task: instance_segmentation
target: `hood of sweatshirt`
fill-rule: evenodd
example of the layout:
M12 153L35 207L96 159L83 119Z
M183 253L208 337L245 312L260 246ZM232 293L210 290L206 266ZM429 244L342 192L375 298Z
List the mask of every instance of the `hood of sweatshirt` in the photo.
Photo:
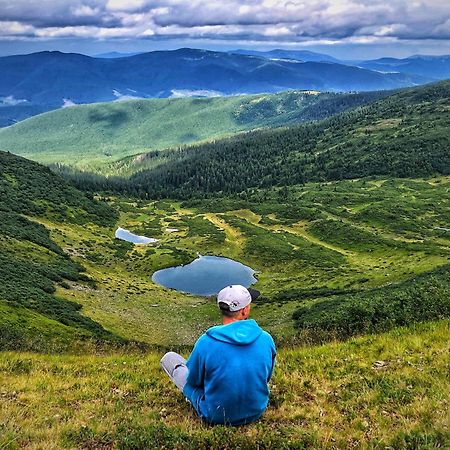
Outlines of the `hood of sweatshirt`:
M261 334L262 330L254 319L249 320L241 320L225 325L214 326L205 331L208 336L216 340L236 345L248 345L255 341Z

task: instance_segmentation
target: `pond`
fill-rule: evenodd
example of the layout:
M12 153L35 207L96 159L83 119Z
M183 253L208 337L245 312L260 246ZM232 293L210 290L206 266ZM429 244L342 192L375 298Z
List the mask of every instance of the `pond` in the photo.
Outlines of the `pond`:
M158 242L158 239L141 236L132 233L128 230L119 227L116 231L114 236L118 239L124 240L135 244L148 244Z
M217 294L221 289L231 284L239 284L248 287L258 280L254 277L255 271L249 267L241 263L225 257L207 256L200 256L189 264L160 270L155 272L151 278L154 282L168 288L171 288L186 293L203 296L208 296Z

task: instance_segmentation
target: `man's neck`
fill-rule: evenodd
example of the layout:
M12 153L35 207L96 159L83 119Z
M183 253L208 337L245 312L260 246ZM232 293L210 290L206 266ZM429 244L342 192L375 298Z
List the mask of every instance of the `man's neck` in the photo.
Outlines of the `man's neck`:
M243 320L246 320L243 318L238 318L240 317L235 318L229 317L223 317L223 325L227 325L231 323Z
M234 318L224 317L223 320L223 325L227 325L231 323L239 321L239 319Z

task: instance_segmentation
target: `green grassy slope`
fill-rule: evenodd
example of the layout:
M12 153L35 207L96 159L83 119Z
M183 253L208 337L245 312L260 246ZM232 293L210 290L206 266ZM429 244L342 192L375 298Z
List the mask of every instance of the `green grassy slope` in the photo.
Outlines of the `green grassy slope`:
M2 244L0 248L0 336L0 348L46 350L71 347L80 340L99 339L111 340L115 338L97 323L80 314L81 305L55 296L55 283L65 286L68 280L88 280L81 265L71 259L51 237L48 230L35 220L39 216L45 216L57 221L82 224L93 223L103 226L115 221L115 212L105 205L94 202L56 176L47 168L13 155L0 152L0 236Z
M97 168L127 156L228 136L236 132L262 127L319 119L349 108L375 100L387 93L342 94L314 93L295 91L269 95L252 95L203 99L192 98L136 100L71 107L40 115L0 130L0 149L10 151L43 163L65 163L84 169Z
M271 400L265 413L258 423L238 428L204 425L159 368L159 353L67 356L49 356L24 353L0 353L1 406L0 411L0 447L11 450L25 448L148 449L152 448L183 449L347 449L351 448L390 449L421 449L448 448L450 441L448 404L450 400L448 376L449 321L404 327L384 334L321 346L279 351L271 389Z
M168 153L163 163L138 173L131 178L132 185L154 196L175 196L188 197L192 195L218 192L237 193L249 188L294 185L302 182L359 178L372 175L405 176L424 176L436 173L450 174L450 113L450 80L401 92L370 105L353 110L320 122L285 129L257 131L241 136ZM134 168L139 170L139 162Z

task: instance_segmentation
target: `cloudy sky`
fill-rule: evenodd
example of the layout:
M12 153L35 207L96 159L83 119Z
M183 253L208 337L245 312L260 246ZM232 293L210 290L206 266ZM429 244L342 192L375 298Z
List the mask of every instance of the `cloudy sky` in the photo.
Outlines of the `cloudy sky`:
M407 56L413 54L450 54L450 0L442 0L220 0L0 0L0 54L26 53L43 50L58 50L94 54L112 51L131 52L178 48L183 46L218 49L255 48L259 49L294 48L321 51L342 58L369 58L383 56Z

